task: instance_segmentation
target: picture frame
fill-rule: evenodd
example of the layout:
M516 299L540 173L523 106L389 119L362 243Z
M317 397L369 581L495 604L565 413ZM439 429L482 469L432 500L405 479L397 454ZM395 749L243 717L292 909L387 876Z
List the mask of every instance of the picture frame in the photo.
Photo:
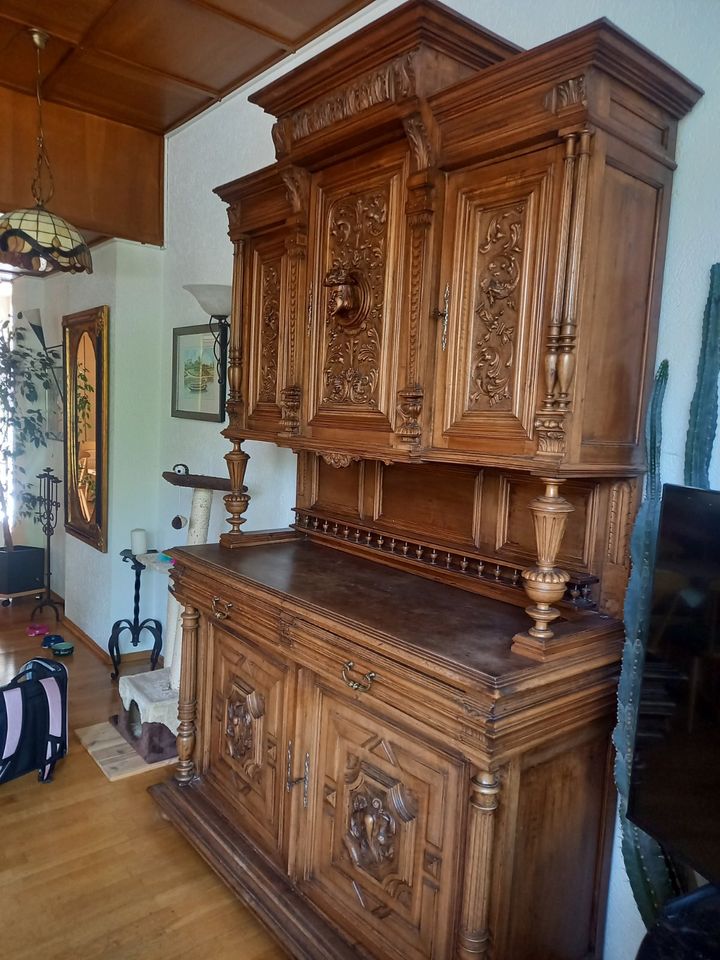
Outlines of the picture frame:
M227 350L227 328L223 324L213 323L174 328L172 346L172 384L171 417L222 422L225 418L225 393Z

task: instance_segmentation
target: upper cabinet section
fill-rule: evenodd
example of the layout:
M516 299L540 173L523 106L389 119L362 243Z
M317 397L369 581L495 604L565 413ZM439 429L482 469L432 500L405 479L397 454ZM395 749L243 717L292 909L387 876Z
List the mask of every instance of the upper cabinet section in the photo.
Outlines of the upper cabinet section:
M272 132L278 160L291 156L294 163L326 165L330 149L335 157L344 152L382 142L418 102L520 52L520 48L432 1L412 0L250 97L252 101L277 119Z
M337 465L359 459L456 461L521 469L542 476L630 476L644 470L642 428L653 369L677 124L702 91L604 20L526 53L432 2L411 2L253 96L274 117L275 165L216 190L229 205L230 235L236 247L235 302L228 373L231 440L264 439L325 455Z

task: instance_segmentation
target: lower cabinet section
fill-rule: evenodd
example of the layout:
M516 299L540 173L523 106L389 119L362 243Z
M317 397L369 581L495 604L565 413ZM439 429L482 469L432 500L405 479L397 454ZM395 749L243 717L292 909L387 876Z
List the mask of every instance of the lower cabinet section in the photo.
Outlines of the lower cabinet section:
M188 563L174 573L177 595L185 604L177 780L151 788L165 812L237 894L249 904L293 958L320 960L586 960L599 956L610 822L615 807L609 787L608 747L614 709L618 628L608 626L608 642L554 664L539 664L511 654L469 652L441 657L423 646L420 628L416 647L390 634L376 637L364 623L341 618L327 588L327 609L306 605L277 590L231 582L213 586L207 570ZM477 597L472 610L492 616L493 603ZM413 615L420 626L428 620L420 601ZM461 621L453 627L469 637L474 625ZM319 577L320 554L311 579Z

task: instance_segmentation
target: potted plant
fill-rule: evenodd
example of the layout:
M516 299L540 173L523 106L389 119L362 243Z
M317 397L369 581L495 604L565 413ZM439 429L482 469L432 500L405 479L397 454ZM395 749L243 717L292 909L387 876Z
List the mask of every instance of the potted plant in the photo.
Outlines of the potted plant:
M0 322L0 514L2 518L3 544L0 548L0 598L42 590L44 579L44 548L14 545L9 517L10 493L12 488L18 516L32 516L38 502L30 484L23 483L24 468L21 461L28 447L38 448L47 444L45 415L39 404L40 387L47 389L50 385L53 367L60 359L58 352L33 349L27 342L27 331L21 327L14 327L9 317Z

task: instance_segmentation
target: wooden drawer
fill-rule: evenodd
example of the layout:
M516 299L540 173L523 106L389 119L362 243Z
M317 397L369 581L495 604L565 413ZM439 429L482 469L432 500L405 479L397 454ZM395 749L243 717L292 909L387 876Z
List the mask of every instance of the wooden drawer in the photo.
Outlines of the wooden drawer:
M220 579L207 576L205 570L193 570L185 568L176 579L175 595L179 602L196 607L205 615L209 623L214 623L242 631L251 630L254 640L277 647L279 640L280 616L280 603L270 594L253 591L236 582L230 587Z
M481 718L469 718L463 709L463 691L442 679L422 673L398 660L397 653L363 645L350 636L328 631L307 620L294 619L284 628L291 646L293 659L300 665L308 668L333 691L353 699L372 711L379 711L391 720L412 731L422 725L422 737L436 738L456 751L466 753L468 744L474 746L479 763L484 760L483 752L485 720ZM477 699L486 702L488 715L492 709L492 696L481 692Z

